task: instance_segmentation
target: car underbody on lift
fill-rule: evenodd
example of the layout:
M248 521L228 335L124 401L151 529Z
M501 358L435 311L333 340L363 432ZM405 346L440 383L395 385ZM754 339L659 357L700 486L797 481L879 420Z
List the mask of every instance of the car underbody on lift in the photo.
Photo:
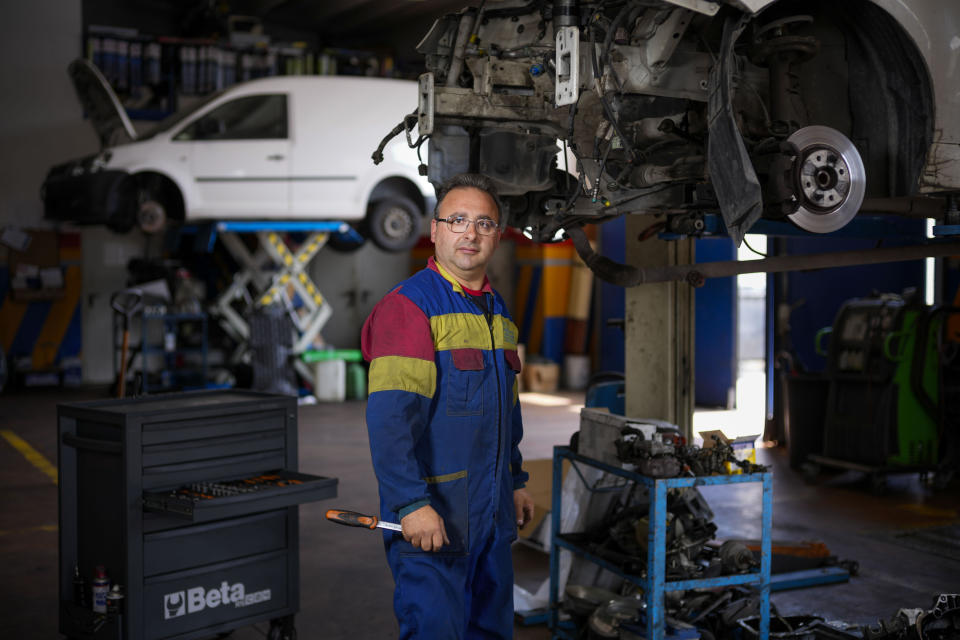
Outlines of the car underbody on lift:
M809 232L828 233L847 225L860 211L942 218L956 209L950 194L960 190L960 74L958 38L960 8L929 0L908 3L901 0L634 0L607 2L505 0L483 3L437 20L417 48L426 56L427 73L421 76L418 112L406 118L408 133L416 121L420 137L412 146L429 139L429 178L434 185L461 171L478 171L495 180L512 225L536 241L547 242L571 235L581 249L584 237L578 228L629 213L655 215L666 231L697 236L704 228L704 214L719 213L730 236L738 243L759 218L786 219Z

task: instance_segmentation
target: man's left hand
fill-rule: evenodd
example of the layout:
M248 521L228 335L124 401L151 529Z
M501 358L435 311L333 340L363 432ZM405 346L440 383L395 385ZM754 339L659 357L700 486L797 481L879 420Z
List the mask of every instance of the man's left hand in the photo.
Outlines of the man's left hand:
M534 513L534 503L532 498L525 488L514 489L513 497L518 528L522 528L533 519Z

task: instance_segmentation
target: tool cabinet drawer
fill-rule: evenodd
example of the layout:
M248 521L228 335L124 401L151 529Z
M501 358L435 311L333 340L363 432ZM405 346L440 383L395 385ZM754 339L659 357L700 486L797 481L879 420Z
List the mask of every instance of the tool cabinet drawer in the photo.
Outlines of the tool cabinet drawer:
M171 487L201 482L216 482L226 478L234 478L260 470L284 468L287 459L283 450L267 450L257 452L184 462L180 462L143 468L141 480L143 489L156 491Z
M149 445L143 446L142 463L145 471L160 466L175 464L272 451L284 452L285 434L281 428L247 433L232 434L228 436Z
M185 442L211 441L221 437L247 433L277 430L282 432L286 425L283 412L271 411L224 412L219 415L193 419L161 420L145 421L142 426L142 442L145 454L152 446L170 443Z
M338 480L331 478L280 470L233 480L190 484L166 491L143 492L143 510L167 514L194 522L205 522L276 509L329 498L336 496Z
M143 591L143 613L139 622L141 628L133 632L134 636L150 640L179 637L187 634L191 637L201 637L200 631L209 630L210 637L226 627L233 628L244 625L246 620L258 620L296 612L299 606L298 598L288 590L290 566L287 553L279 551L194 569L145 579Z
M143 543L143 570L146 577L169 573L273 551L282 550L287 547L288 533L288 514L286 508L273 511L202 524L182 526L178 528L146 534Z

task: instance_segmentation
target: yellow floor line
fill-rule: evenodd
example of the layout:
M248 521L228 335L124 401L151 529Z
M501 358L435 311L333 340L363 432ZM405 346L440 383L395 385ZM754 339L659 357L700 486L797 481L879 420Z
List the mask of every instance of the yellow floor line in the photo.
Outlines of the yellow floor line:
M0 536L12 534L24 534L38 532L55 532L59 529L57 525L42 525L38 526L11 530L0 530Z
M5 439L34 466L49 477L56 485L58 482L58 472L56 467L52 464L39 452L13 432L8 430L0 430L0 435Z

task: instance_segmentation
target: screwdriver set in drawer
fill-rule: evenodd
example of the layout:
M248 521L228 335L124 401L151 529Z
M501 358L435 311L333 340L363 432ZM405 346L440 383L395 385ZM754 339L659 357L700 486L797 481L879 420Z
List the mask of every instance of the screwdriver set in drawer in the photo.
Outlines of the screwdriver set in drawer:
M288 499L295 500L291 505L304 501L304 494L311 494L306 500L322 499L335 494L337 480L323 477L280 470L237 479L193 482L167 491L145 492L142 497L145 511L160 512L189 518L195 521L208 518L212 514L223 517L223 511L236 504L240 508L250 509L250 500L264 501L264 507L274 508L287 505Z

